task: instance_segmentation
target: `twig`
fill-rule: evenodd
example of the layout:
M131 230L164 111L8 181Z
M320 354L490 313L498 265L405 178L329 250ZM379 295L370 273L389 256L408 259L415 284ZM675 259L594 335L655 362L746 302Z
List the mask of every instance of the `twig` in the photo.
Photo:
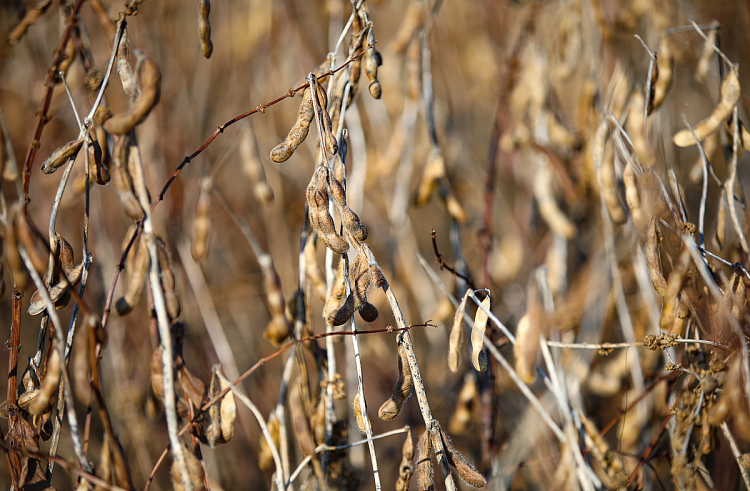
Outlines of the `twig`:
M699 213L699 224L698 228L700 244L700 248L705 248L704 235L705 212L707 195L708 179L708 160L700 140L695 133L693 128L688 121L685 115L683 113L682 118L684 123L689 130L694 139L699 150L703 166L702 190ZM705 260L705 253L704 255L704 262Z
M436 238L438 233L432 228L430 230L433 250L435 255L435 262L440 265L440 270L446 269L454 275L466 282L469 288L476 291L476 287L474 284L472 279L467 275L465 275L450 266L446 263L443 255L439 251Z
M731 450L740 470L746 489L750 490L750 469L743 465L741 461L742 455L734 438L729 429L728 425L725 420L720 426L725 437L729 443Z

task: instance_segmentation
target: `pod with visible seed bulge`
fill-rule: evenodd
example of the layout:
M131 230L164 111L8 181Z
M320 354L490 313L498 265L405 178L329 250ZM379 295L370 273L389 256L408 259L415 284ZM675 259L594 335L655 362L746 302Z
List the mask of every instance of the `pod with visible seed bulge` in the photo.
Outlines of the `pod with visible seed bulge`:
M654 216L651 220L646 237L646 261L652 283L656 292L663 297L666 295L667 283L663 275L661 265L658 247L659 240L656 225L657 220Z
M218 404L214 403L209 408L209 415L210 423L206 430L206 436L209 444L212 449L222 440L221 429L220 409ZM219 378L217 374L217 367L215 364L209 388L208 396L212 400L220 391L219 386Z
M104 129L111 134L122 135L130 132L139 124L143 122L158 102L160 97L161 85L161 73L156 63L151 58L147 58L141 63L140 74L140 82L141 88L140 95L126 112L115 115L104 123Z
M358 312L360 316L364 321L369 323L374 321L378 318L379 314L378 310L375 306L368 302L366 302L359 310Z
M708 39L709 40L704 42L703 48L696 67L694 77L697 82L704 83L710 70L710 66L715 54L715 44L717 36L717 29L710 29L707 35Z
M259 465L260 469L265 470L269 469L274 465L273 456L271 449L265 437L261 433L259 444ZM268 430L272 440L277 449L279 447L280 439L280 433L279 422L275 415L272 411L269 416L267 423Z
M431 458L431 444L429 430L427 428L420 436L417 447L416 462L415 462L419 491L430 491L434 489L433 482L433 470Z
M16 218L16 231L18 243L24 247L34 268L39 274L43 274L48 268L50 255L45 247L40 244L40 239L33 229L27 218L25 211L21 211Z
M399 477L395 485L396 491L408 491L410 480L414 470L412 463L412 461L414 454L414 446L410 429L402 446L402 459L399 468Z
M380 53L374 47L375 40L372 28L370 28L368 32L366 44L370 46L365 53L365 72L369 80L369 91L374 99L380 99L382 91L381 86L377 78L378 72L378 68L382 63L382 58Z
M244 129L242 138L240 144L240 153L243 164L243 169L246 176L251 182L253 187L253 192L257 200L263 203L268 203L274 200L274 193L267 181L260 155L257 140L252 128L248 125Z
M178 296L175 290L175 278L171 266L170 258L163 240L157 236L157 251L159 264L161 284L164 291L167 312L171 320L177 319L181 312L181 304Z
M449 421L449 430L455 434L462 434L469 430L471 423L473 410L478 400L479 394L474 374L467 372L464 378L464 382L458 396L455 410Z
M471 291L467 291L460 303L455 313L452 327L449 338L449 344L448 365L451 372L456 373L460 362L460 351L464 335L463 332L463 319L468 298Z
M6 258L12 277L15 287L19 290L23 290L29 285L29 276L24 264L18 248L18 242L16 220L18 212L19 206L15 204L9 210L4 240L5 244L7 245Z
M480 306L476 312L471 335L472 359L472 363L475 369L481 372L486 370L487 366L487 361L486 354L483 349L484 345L484 335L488 320L488 316ZM488 290L487 295L482 302L482 306L486 307L489 311L491 299L489 292Z
M371 426L368 414L363 415L360 400L360 394L358 391L355 395L353 403L353 409L356 423L357 427L362 434L366 434L365 420L365 416L369 425Z
M211 202L210 189L212 185L211 178L204 178L201 183L199 194L195 209L195 215L192 232L193 238L191 249L191 254L194 260L199 261L203 260L207 256L211 233L211 221L210 217L211 207Z
M330 249L339 254L343 254L347 252L349 248L348 242L340 235L336 232L334 223L328 208L328 194L326 184L328 177L328 170L321 165L314 173L306 190L306 197L308 204L310 225L314 228L322 242Z
M198 19L199 35L203 54L206 59L210 58L213 51L213 45L211 39L211 27L209 18L210 8L210 4L209 0L199 0L199 17Z
M56 308L59 309L63 308L67 305L67 301L61 301L69 291L71 287L78 283L82 274L84 263L74 264L74 256L72 248L66 240L58 235L58 255L55 268L54 279L54 284L49 288L48 292L52 301L56 303ZM40 314L46 310L46 305L40 291L37 290L31 297L28 312L31 316ZM46 284L49 277L49 273L45 273L44 279Z
M63 146L52 153L43 164L41 168L42 173L47 174L52 174L59 168L68 162L70 159L75 158L82 147L84 142L83 137L67 143Z
M350 293L342 305L329 313L326 317L328 323L334 326L339 326L344 324L351 318L355 311L354 306L354 296Z
M359 311L367 302L367 291L370 286L369 265L364 253L360 253L351 261L349 272L351 289L354 299L354 309Z
M331 289L330 295L323 308L323 317L328 321L328 316L334 313L338 308L341 301L346 293L345 288L344 259L341 258L338 265L337 275Z
M133 269L129 272L127 286L127 290L124 296L117 300L115 307L118 315L123 316L128 314L140 299L142 294L150 260L146 244L141 242L136 251L131 248L130 254L135 254L133 262Z
M731 68L721 84L721 100L708 117L702 120L692 128L698 140L702 140L719 129L724 122L731 116L734 107L737 103L741 93L739 80L735 68ZM688 147L696 144L696 141L689 129L685 129L680 131L674 135L673 142L680 147Z
M61 362L58 349L53 349L47 364L46 373L42 382L40 390L37 396L31 403L29 407L29 412L33 415L40 415L51 410L55 402L59 387L61 372Z
M401 344L398 344L398 367L399 375L390 398L383 403L379 409L378 416L385 421L389 421L395 418L399 413L404 402L411 394L413 384L411 371L409 365L406 351Z
M477 488L486 486L486 480L465 458L462 454L457 451L453 445L451 440L444 431L440 427L440 433L446 452L449 464L455 468L459 476L468 484Z
M305 271L306 277L313 289L316 295L320 300L325 302L327 290L325 280L318 264L316 251L315 240L316 234L310 233L307 237L306 243L304 248L305 266Z
M221 433L225 442L231 441L234 431L234 422L236 418L236 403L234 393L230 390L222 399L220 405ZM220 379L220 385L222 391L230 387L223 379Z
M717 218L716 229L716 239L718 244L721 249L726 242L726 227L727 223L726 218L726 189L722 187L721 195L719 203Z
M305 139L309 131L310 124L314 116L314 109L312 103L312 93L310 87L304 89L302 101L299 107L297 119L294 125L293 125L284 141L272 149L270 155L272 161L279 163L284 162L290 158L293 153Z
M193 491L205 491L204 475L203 468L199 460L190 449L183 445L183 453L187 466L189 480ZM174 459L171 469L171 474L174 491L186 491L183 484L178 463Z
M264 332L263 336L275 345L279 345L290 336L291 328L289 322L285 314L285 301L281 287L280 279L274 267L271 257L266 255L259 259L264 278L264 285L272 321Z
M328 103L326 91L318 82L314 75L313 75L311 83L313 83L315 87L315 92L317 96L318 106L322 120L323 131L324 135L324 144L327 152L334 156L338 151L338 144L336 139L332 132L332 122L329 114L327 108Z
M674 57L666 36L662 36L658 49L656 70L658 70L658 76L654 84L653 92L654 92L653 98L650 102L648 109L649 114L661 106L672 84L674 72Z
M113 147L113 165L111 169L111 176L112 182L118 193L124 210L127 216L134 220L140 220L143 215L143 211L133 189L133 183L130 175L127 170L128 166L131 135L125 135L120 137Z

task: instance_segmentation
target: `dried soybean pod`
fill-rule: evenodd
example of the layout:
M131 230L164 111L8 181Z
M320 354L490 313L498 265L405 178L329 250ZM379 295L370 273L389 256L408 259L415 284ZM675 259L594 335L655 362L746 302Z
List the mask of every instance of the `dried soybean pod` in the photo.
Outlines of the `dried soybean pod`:
M254 132L248 124L244 129L240 144L240 153L243 163L243 169L245 174L251 182L253 187L253 192L257 200L263 203L268 203L274 200L274 193L267 181L260 155L257 140Z
M464 378L464 382L458 396L455 410L449 421L449 430L455 434L462 434L469 430L471 423L473 409L478 401L479 394L474 374L468 371Z
M165 245L162 239L158 237L156 241L160 272L161 283L165 296L165 301L168 315L173 320L179 317L181 310L181 304L178 296L175 290L175 278L171 266L171 262Z
M221 433L225 442L231 441L234 431L234 427L233 425L236 418L236 403L234 394L232 390L229 390L221 400L220 407ZM222 391L228 389L229 385L221 378L219 380L221 389Z
M106 136L104 131L100 126L102 138L97 130L90 131L90 140L88 145L89 157L89 161L88 165L89 171L89 181L101 185L105 185L110 181L111 177L109 170L105 163ZM85 189L85 176L84 178L84 191Z
M270 256L265 255L259 258L259 263L263 272L265 290L270 313L271 313L272 321L264 332L264 336L268 339L275 345L279 345L290 336L291 328L285 314L285 301L281 287L280 279L274 267Z
M210 423L206 431L206 436L211 448L215 448L217 444L222 440L221 431L221 422L219 405L215 403L209 407L209 413ZM219 379L215 364L209 388L208 398L212 399L220 392L219 385Z
M355 419L357 427L362 434L366 434L366 429L364 421L366 416L368 423L370 423L369 416L365 414L364 417L361 410L360 395L359 391L355 395L353 403L353 410L355 415Z
M654 216L651 220L646 237L646 261L652 283L656 292L663 297L666 295L667 283L663 275L660 260L658 245L657 219Z
M41 168L42 173L47 174L52 174L59 168L68 162L71 158L75 158L82 147L84 142L83 137L67 143L52 153L43 164Z
M449 344L448 365L451 372L456 373L460 362L460 351L464 335L463 332L463 319L468 298L470 294L470 290L467 290L456 311L454 317L453 325L450 333Z
M634 226L641 232L645 232L648 227L649 219L648 215L641 206L640 194L639 194L637 177L632 162L628 162L623 172L623 181L625 188L625 192L626 202L630 210Z
M338 151L338 144L336 139L332 132L332 122L327 109L328 104L327 95L325 89L321 86L313 74L312 82L315 87L315 92L317 96L318 106L321 115L324 137L325 150L332 155L336 155Z
M358 312L363 321L370 323L373 322L378 318L379 314L378 310L372 303L366 302L358 311Z
M204 178L201 183L198 199L196 205L192 232L193 238L191 249L191 254L194 260L198 261L203 260L207 256L211 233L211 220L210 216L211 208L211 202L210 189L212 185L211 178Z
M486 354L483 349L484 345L484 335L488 320L488 316L481 307L478 307L475 315L474 324L471 335L472 363L475 369L481 372L486 370L487 366L487 361ZM489 291L487 291L487 295L481 304L489 310L490 309L491 299Z
M414 454L414 445L410 430L408 430L406 438L402 446L402 459L399 468L399 477L395 485L395 491L408 491L410 480L414 470L412 463L412 461Z
M653 166L655 162L655 158L653 150L644 135L645 124L646 122L644 109L645 102L644 97L641 91L635 90L631 96L630 106L626 126L627 133L630 137L634 147L636 155L642 165L649 167Z
M131 135L122 135L114 145L113 154L113 165L111 169L112 182L118 193L124 210L127 216L134 220L140 220L143 215L143 211L138 200L135 195L132 181L127 169L129 157Z
M606 206L611 219L615 223L620 224L626 222L626 215L618 198L617 193L617 189L615 167L615 153L613 144L607 144L606 134L608 131L608 124L605 120L599 128L595 136L594 161L596 167L598 171L601 188ZM601 133L603 128L605 133L603 139Z
M453 466L456 470L458 475L468 484L477 488L486 486L486 480L465 458L462 454L457 451L453 445L451 440L444 431L440 427L440 433L446 452L449 464Z
M430 491L434 489L433 482L433 471L431 457L431 446L429 430L425 429L418 441L416 459L416 463L415 461L418 483L418 491Z
M16 217L18 213L19 205L14 203L9 210L4 240L7 248L5 257L9 267L15 288L19 290L23 290L29 285L29 277L22 258L19 252L16 221Z
M328 208L328 192L326 188L326 183L328 176L328 170L321 165L314 173L306 190L306 195L309 211L309 217L310 223L317 233L321 241L329 248L339 254L343 254L348 251L349 245L347 241L336 232L334 223Z
M269 469L274 465L273 456L269 445L265 437L261 434L260 438L259 451L259 467L263 470ZM274 444L278 449L280 440L280 433L279 422L276 417L275 413L271 412L268 419L267 424L268 430L272 438Z
M367 45L370 46L365 53L365 72L369 81L369 91L374 99L380 99L382 91L381 86L377 78L378 72L378 68L382 63L382 58L380 54L374 47L375 41L373 32L371 27L368 32L367 39Z
M358 310L367 303L367 291L370 285L369 265L363 253L359 253L352 261L349 268L351 289L354 300L354 309Z
M446 177L446 167L443 155L439 148L435 147L431 151L427 158L427 162L423 170L419 187L417 192L416 205L424 205L430 198L439 185L438 179Z
M515 369L519 376L525 383L530 384L535 380L536 374L534 366L539 348L541 324L537 307L532 307L525 312L518 323L516 335L516 344L514 345L515 363Z
M291 411L293 426L299 445L304 455L314 455L316 445L311 430L303 401L299 382L292 385L289 395L289 406Z
M381 268L375 261L370 266L370 278L372 286L376 288L381 287L385 283L385 279Z
M721 100L708 117L702 120L693 127L696 138L701 141L714 132L731 116L734 107L737 103L741 94L739 81L737 75L737 69L732 67L724 79L721 85ZM674 135L673 142L680 147L688 147L696 144L696 141L689 129L685 129L680 131Z
M330 295L323 308L323 316L327 319L334 311L338 309L341 299L344 298L345 293L344 259L341 258L338 265L338 269L336 279L335 279L331 290Z
M707 35L708 40L704 42L703 48L696 67L694 77L697 82L704 83L710 70L710 66L715 54L715 46L717 35L717 29L710 29Z
M689 249L685 248L675 263L666 285L666 289L664 297L664 305L662 309L660 320L660 325L663 329L671 331L671 327L681 310L684 315L685 306L679 297L686 279L692 261Z
M298 110L298 115L295 124L293 125L284 141L271 150L270 157L274 162L281 163L289 159L293 153L305 139L309 131L310 124L314 116L314 110L312 102L312 93L310 87L306 87L303 92L303 98Z
M727 214L726 205L727 200L726 197L726 189L722 187L721 195L719 203L717 218L716 231L716 239L718 243L720 248L722 248L726 242L726 227L727 223L726 218L726 212Z
M188 478L191 484L193 491L205 491L204 476L203 468L199 460L195 455L192 450L183 445L183 454L187 463L188 473ZM171 469L171 474L174 491L188 491L185 490L177 460L174 460Z
M654 93L653 98L649 105L648 112L649 114L661 106L672 84L674 71L674 57L666 36L662 36L658 49L657 56L657 63L656 68L658 71L658 77L653 88Z
M306 277L313 289L316 295L321 301L325 302L327 290L325 280L318 264L315 243L315 234L311 233L308 234L306 243L304 248L305 266L305 271Z
M31 403L29 407L29 412L33 415L40 415L47 412L52 409L59 387L61 371L61 366L59 352L57 349L53 349L48 361L44 378L42 382L40 390L37 396Z
M351 318L355 311L354 306L354 297L350 292L343 304L336 309L329 313L326 317L327 322L334 326L339 326L344 324Z
M199 6L198 10L199 12L198 25L202 51L205 58L209 59L213 51L213 45L211 39L211 28L209 16L210 12L210 4L209 0L199 0Z
M133 130L136 126L144 121L160 99L161 83L161 73L156 63L151 58L147 58L141 63L140 74L140 82L141 88L140 95L126 112L118 114L107 120L103 125L105 130L111 134L120 135L126 134Z
M406 351L400 343L398 345L398 367L399 375L390 398L383 403L379 409L378 416L385 421L389 421L395 418L399 413L404 402L411 394L413 384L411 371L408 362Z
M141 243L138 249L133 262L133 269L129 274L126 294L117 301L115 306L117 313L121 316L128 314L140 299L142 294L145 280L150 261L148 251L145 243Z

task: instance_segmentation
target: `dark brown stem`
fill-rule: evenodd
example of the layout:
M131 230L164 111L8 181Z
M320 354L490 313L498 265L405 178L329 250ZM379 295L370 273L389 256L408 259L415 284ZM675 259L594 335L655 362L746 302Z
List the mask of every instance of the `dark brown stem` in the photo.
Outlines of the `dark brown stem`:
M462 274L455 269L450 266L446 263L443 255L439 251L436 240L437 234L435 230L431 228L431 236L433 249L435 256L435 262L440 265L441 270L446 269L454 275L466 281L467 285L473 290L477 289L473 281L470 276Z
M17 377L18 355L20 348L20 327L23 292L14 289L12 300L12 317L10 341L8 345L9 353L9 365L7 395L7 407L12 407L17 405L17 393L16 389L17 383Z

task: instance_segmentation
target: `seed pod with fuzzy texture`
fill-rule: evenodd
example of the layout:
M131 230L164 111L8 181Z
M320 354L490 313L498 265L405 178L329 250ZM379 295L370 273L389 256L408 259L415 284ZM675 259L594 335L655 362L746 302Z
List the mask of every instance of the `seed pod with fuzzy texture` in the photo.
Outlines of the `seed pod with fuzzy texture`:
M203 469L199 460L189 448L183 446L183 454L185 458L188 472L188 478L191 484L193 491L205 491L204 474ZM183 484L178 463L174 459L171 469L171 474L174 491L186 491Z
M39 236L34 232L25 212L21 211L16 218L16 234L18 243L24 247L34 268L39 274L43 274L48 268L50 256L46 248L41 245Z
M739 80L735 68L731 68L721 84L721 100L709 116L698 123L692 128L698 140L702 140L719 129L724 122L731 116L734 107L738 102L741 92ZM685 129L680 131L674 135L673 142L680 147L688 147L696 144L696 140L689 129Z
M151 58L147 58L141 63L140 74L140 84L141 88L140 95L126 112L118 114L107 120L104 124L104 129L111 134L122 135L130 132L139 124L143 122L158 102L160 97L161 85L161 73L156 63Z
M112 182L118 193L124 210L127 216L134 220L140 220L143 215L143 211L133 189L133 183L130 175L128 172L128 166L131 135L125 135L120 137L114 146L113 153L113 165L111 169L111 174Z
M58 235L56 238L58 242L57 248L58 252L56 261L53 284L48 290L49 295L52 301L56 303L56 309L64 308L67 302L59 302L80 279L82 274L84 263L74 264L74 256L72 248L66 240ZM31 316L40 314L46 310L46 305L40 291L37 290L31 297L28 312ZM46 284L49 277L49 273L45 273L44 279Z
M458 434L462 434L468 431L472 420L473 410L478 401L479 395L474 374L468 371L464 378L464 382L457 398L455 410L449 421L449 429L451 433Z
M399 468L399 477L395 485L396 491L408 491L410 480L414 470L412 463L412 461L414 454L414 446L410 429L402 446L402 459Z
M316 250L315 234L312 233L308 234L306 243L304 248L305 266L305 271L306 277L313 289L317 297L322 301L326 302L326 292L327 294L326 282L318 264Z
M5 257L9 267L15 287L19 290L23 290L29 285L29 276L18 248L18 241L16 221L19 209L19 205L15 204L10 207L5 232L4 242L7 246Z
M715 55L715 46L718 29L712 29L707 32L708 41L704 42L703 48L696 67L694 77L698 83L704 83L706 80L710 70L710 65Z
M369 81L369 91L374 99L380 99L382 91L381 86L377 78L378 72L378 68L382 63L382 58L380 54L374 47L375 41L372 28L370 28L367 35L367 45L370 46L365 53L365 72Z
M480 306L476 312L471 335L472 357L472 363L475 369L481 372L486 370L487 366L487 359L484 350L484 335L489 317ZM482 306L486 307L489 311L490 307L491 298L488 290L486 298L482 301Z
M198 261L203 260L207 256L211 233L211 220L210 216L211 210L211 203L210 188L212 184L211 178L204 178L201 183L198 199L196 205L192 232L193 238L191 249L191 254L194 260Z
M221 434L225 442L231 441L234 431L234 422L236 418L236 403L234 394L232 390L229 390L222 399L220 403ZM222 391L229 388L229 386L221 377L219 380L221 389Z
M448 365L451 372L456 373L460 362L460 351L464 336L463 329L463 319L468 298L469 298L470 291L467 290L458 307L455 313L452 327L449 338L449 344Z
M535 380L536 374L534 366L539 349L541 328L541 321L538 308L538 303L534 302L535 305L529 307L525 313L518 322L516 334L516 344L514 345L515 363L515 369L519 376L525 383L530 384Z
M338 144L336 139L332 132L332 121L327 109L328 101L326 91L318 82L314 75L313 75L311 83L315 85L315 92L317 96L318 108L321 116L324 136L324 144L327 152L334 156L338 151Z
M290 130L284 141L271 150L270 157L274 162L281 163L289 159L293 153L305 139L309 131L310 124L314 116L314 110L312 102L312 93L310 87L304 89L303 94L303 98L298 110L297 120Z
M55 402L59 387L61 372L61 362L58 349L53 349L48 361L44 378L42 382L40 390L37 396L31 403L29 407L29 412L33 415L40 415L51 410Z
M84 142L83 137L67 143L52 153L43 164L41 168L42 173L47 174L52 174L59 168L68 162L71 158L75 158L82 147Z
M211 39L211 27L209 18L210 8L210 4L209 0L199 0L199 16L198 20L199 34L203 54L206 59L210 58L213 51L213 45Z
M430 491L434 489L433 482L433 471L431 457L431 444L429 430L425 429L418 441L416 459L415 463L418 483L418 491Z
M327 319L330 314L337 310L341 301L346 293L345 288L344 259L342 258L339 262L337 273L337 275L332 286L330 296L326 302L323 309L323 316Z
M727 204L726 193L726 189L722 187L721 195L718 208L716 227L716 239L720 249L722 248L726 242L726 229L727 223L726 218L727 209L726 211Z
M314 228L322 242L330 249L339 254L343 254L348 251L349 245L347 241L340 235L336 232L334 223L328 208L328 193L326 183L328 176L328 170L321 165L314 173L306 190L306 197L308 204L310 225Z
M351 289L354 300L354 309L358 310L364 306L367 302L367 291L370 285L369 265L364 253L359 253L351 262L349 272Z
M653 150L644 135L645 121L645 102L644 97L641 91L636 90L631 94L630 107L628 113L628 118L626 124L626 130L632 141L636 155L643 166L652 167L655 162L655 158Z
M127 290L124 296L117 300L115 307L118 315L123 316L128 314L140 299L142 294L146 277L150 262L148 251L146 246L142 241L136 251L131 248L130 254L135 254L133 262L133 268L128 275Z
M262 203L270 203L274 198L274 193L267 181L260 155L257 140L254 132L248 124L243 131L240 144L240 153L243 164L243 169L246 176L251 182L255 198Z
M674 72L674 56L666 36L662 36L658 49L656 70L658 70L658 76L653 89L654 93L653 98L649 105L648 112L649 114L661 106L672 84Z
M259 467L263 470L270 469L274 464L273 455L269 445L265 437L261 434L259 442ZM278 449L280 441L280 435L279 422L274 412L272 412L269 416L267 423L268 430L272 438L274 444Z
M326 321L333 326L340 326L346 323L351 318L355 311L354 304L354 296L350 293L346 298L343 304L342 304L332 311L326 316Z
M658 234L656 225L656 218L652 218L646 236L646 261L652 283L656 292L663 297L666 295L667 283L663 275L661 265L658 247Z
M291 410L292 421L294 430L296 436L301 450L304 455L314 455L316 445L310 427L309 422L303 400L299 383L294 383L291 388L289 395L289 406Z
M361 408L360 398L360 394L358 391L355 395L353 403L353 410L355 415L355 419L357 427L362 434L366 434L366 429L364 419L366 416L368 424L371 426L369 418L366 414L363 416Z
M409 365L406 351L401 344L398 344L398 367L399 375L390 398L383 403L379 409L378 416L385 421L389 421L395 418L399 413L404 402L411 394L413 384L411 371Z
M264 276L264 284L269 310L271 314L272 320L264 333L264 337L268 339L275 345L279 345L290 336L291 328L285 313L285 301L281 287L280 279L274 267L270 256L265 255L258 259Z
M377 288L381 287L385 283L385 279L381 267L377 263L373 262L370 267L370 280L373 287Z
M159 263L161 283L164 291L167 312L171 320L178 318L181 312L181 304L178 296L175 290L175 278L171 267L171 263L169 255L166 249L166 246L161 238L157 238L157 251Z
M468 484L477 488L486 486L486 480L465 458L461 453L456 450L447 434L440 427L440 433L442 440L445 449L449 464L455 468L459 476Z

